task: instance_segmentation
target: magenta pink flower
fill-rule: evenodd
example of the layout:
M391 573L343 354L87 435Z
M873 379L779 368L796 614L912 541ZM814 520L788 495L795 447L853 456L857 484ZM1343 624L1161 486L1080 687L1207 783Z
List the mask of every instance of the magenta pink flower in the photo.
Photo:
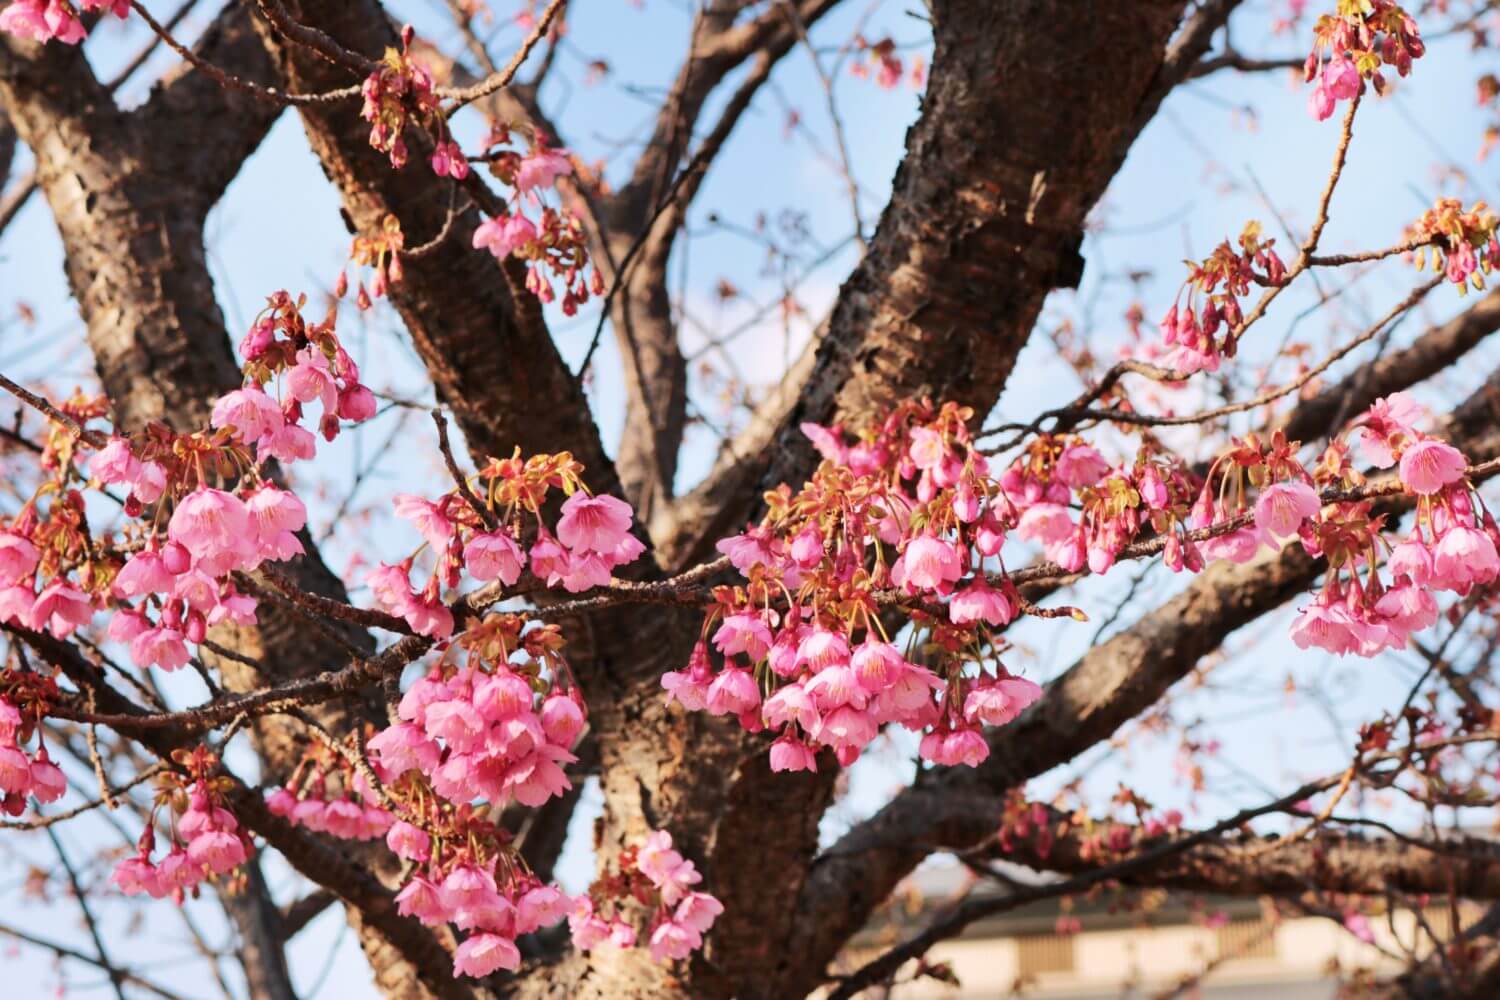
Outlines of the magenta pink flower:
M57 801L62 798L67 789L67 780L61 769L51 761L44 747L31 762L29 770L31 793L37 801L45 804Z
M1038 503L1029 507L1022 513L1016 528L1016 534L1021 538L1047 544L1059 542L1069 539L1074 532L1074 527L1066 507L1060 504L1048 503Z
M1041 696L1042 690L1040 686L1024 678L1010 677L991 682L982 682L974 687L965 698L963 709L967 721L994 726L1004 725L1013 720L1026 708Z
M111 438L108 443L93 456L90 463L91 472L102 484L129 484L139 475L140 463L134 456L129 443L126 439L117 436Z
M377 399L365 385L355 384L340 391L338 401L337 416L353 423L359 423L371 419L377 413Z
M924 534L909 543L902 557L905 583L920 590L939 591L957 581L962 573L962 562L956 547L952 543Z
M141 632L131 640L130 649L132 660L138 665L144 667L156 665L168 671L177 669L185 665L189 658L183 635L175 629L164 627L154 627Z
M878 731L877 724L869 711L846 704L833 710L825 715L813 735L818 741L831 747L836 751L860 751L874 739Z
M797 663L819 671L831 666L847 664L850 658L850 651L847 638L842 632L830 630L822 626L816 626L807 632L800 641L797 651Z
M88 596L62 579L53 581L39 593L30 611L28 626L37 631L46 630L58 638L65 638L77 628L88 623L94 614L94 608Z
M1489 534L1483 530L1456 524L1447 530L1440 539L1434 553L1431 584L1445 589L1462 590L1476 583L1488 583L1500 573L1500 562L1495 545Z
M534 224L518 213L488 219L477 227L471 240L473 248L489 250L497 259L502 259L536 240L538 234Z
M1361 83L1360 75L1353 62L1344 56L1340 55L1331 59L1324 67L1322 75L1322 84L1334 100L1349 100L1357 96Z
M165 569L160 554L148 548L133 555L117 575L112 588L116 595L128 599L143 596L150 593L164 593L173 587L175 577Z
M444 639L452 635L454 624L452 613L441 601L434 599L414 598L406 607L403 616L415 632L435 639Z
M807 745L789 736L783 736L772 744L769 753L769 765L772 772L799 771L815 772L817 768L815 752Z
M553 925L566 917L574 902L554 885L536 885L521 894L516 904L516 923L518 933L529 933L540 927Z
M1430 495L1438 492L1445 486L1463 479L1467 471L1467 462L1459 451L1446 443L1431 439L1426 439L1409 445L1401 457L1399 471L1402 482L1411 492L1422 495Z
M982 621L994 626L1006 625L1015 617L1016 607L1006 594L989 586L984 577L976 577L971 584L955 593L949 605L950 620L956 625L967 625Z
M848 704L857 709L864 709L869 697L852 668L846 664L829 665L821 670L810 680L805 683L804 689L820 712L827 712Z
M412 521L434 552L440 554L444 552L454 533L454 525L446 513L445 506L411 494L399 494L394 497L394 510L397 515Z
M499 579L502 584L510 586L516 583L524 567L525 559L524 553L508 533L502 531L490 533L476 533L465 546L463 555L468 572L477 580L484 582Z
M657 926L651 935L649 949L654 961L684 960L696 949L701 947L702 939L699 933L674 921L669 920Z
M257 459L262 462L273 459L286 464L312 459L316 451L316 438L309 430L295 424L288 423L260 439L257 444Z
M850 659L850 665L861 687L871 695L887 689L898 680L907 665L899 650L892 644L869 636L854 650Z
M1068 486L1074 489L1095 485L1110 471L1110 465L1096 449L1086 444L1074 444L1065 448L1059 456L1054 467L1054 475Z
M395 898L398 914L414 917L427 926L436 926L447 922L450 912L444 903L438 887L425 877L417 876L399 891Z
M740 715L757 707L761 701L759 689L749 672L739 667L729 666L709 685L705 698L705 704L708 711L715 715Z
M522 159L516 171L515 184L516 190L524 192L540 187L551 187L558 177L572 173L572 167L565 150L554 150L539 145L531 154Z
M204 867L217 874L222 874L232 870L244 862L247 856L244 844L240 837L222 830L209 830L199 834L190 841L187 847L189 859L195 864Z
M286 388L291 397L302 403L320 401L326 415L336 413L338 402L338 388L326 356L312 345L298 352L296 356L297 362L286 375Z
M808 732L814 731L821 719L811 695L801 684L793 683L781 687L765 700L762 710L765 725L775 729L794 722Z
M772 641L771 632L763 619L758 615L744 612L726 616L712 638L715 646L725 657L743 653L752 661L758 661L766 656Z
M228 492L201 486L178 503L169 523L169 538L185 547L195 558L202 559L241 553L252 537L249 511L241 500Z
M219 398L213 406L210 421L214 428L228 428L234 431L239 440L246 443L256 442L284 426L285 420L278 404L258 386L252 385L229 393Z
M1265 489L1257 501L1254 514L1256 528L1263 533L1278 537L1283 537L1296 534L1304 519L1314 517L1321 508L1321 502L1315 491L1305 483L1294 480L1274 484Z
M549 742L564 748L571 748L578 737L586 721L583 711L575 698L564 694L553 694L544 701L540 715L541 724Z
M607 586L611 579L611 562L607 557L596 552L584 551L575 551L569 555L565 572L561 576L561 583L564 589L570 593L581 593L597 587Z
M1394 547L1388 560L1388 567L1394 578L1405 577L1420 586L1426 586L1430 581L1433 571L1433 557L1427 545L1414 535L1400 544Z
M379 605L392 614L403 616L414 598L407 570L400 567L382 563L366 575L366 581Z
M1334 97L1321 82L1310 93L1308 106L1309 112L1316 120L1323 121L1329 118L1333 114L1336 104Z
M551 798L562 794L572 787L560 763L570 763L576 759L572 754L560 747L543 744L511 766L505 773L503 794L511 796L523 806L538 807Z
M27 538L10 531L0 532L0 586L11 586L27 576L35 569L39 560L39 551Z
M632 516L630 504L606 494L592 496L577 491L561 507L562 514L556 526L557 537L564 545L573 550L605 554L613 552L629 532Z
M554 586L569 572L570 554L556 539L544 534L533 545L530 551L531 571L538 577L546 579L549 586Z
M0 744L0 791L16 795L24 795L29 791L31 782L30 763L25 753L14 745Z

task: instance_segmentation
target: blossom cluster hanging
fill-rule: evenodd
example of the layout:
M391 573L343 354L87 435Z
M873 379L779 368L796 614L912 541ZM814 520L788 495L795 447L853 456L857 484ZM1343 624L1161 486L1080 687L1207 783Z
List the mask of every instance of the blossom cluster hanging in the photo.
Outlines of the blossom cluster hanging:
M637 925L627 916L632 906L643 907L650 915L647 930L647 946L654 962L684 960L703 946L703 938L725 908L714 895L692 889L703 880L694 863L675 850L670 832L654 830L641 845L623 850L603 876L575 899L567 918L574 946L585 952L607 945L622 949L634 947L638 941Z
M1387 65L1404 78L1410 71L1413 60L1422 57L1426 50L1415 20L1391 0L1338 0L1336 14L1319 16L1314 28L1315 43L1304 65L1304 78L1306 82L1318 81L1309 99L1309 112L1321 122L1332 115L1339 101L1352 100L1361 92L1364 80L1369 80L1378 94L1387 88L1380 68Z
M852 442L839 428L803 426L825 460L809 482L796 494L786 487L767 495L769 512L761 523L718 544L746 583L718 588L687 666L662 678L669 702L737 719L746 730L777 733L769 751L772 770L813 770L819 748L828 748L847 767L888 723L922 733L919 754L935 763L977 765L990 753L979 727L1005 725L1041 694L1036 683L1011 675L998 658L1006 646L1000 633L1025 607L1005 568L1002 549L1010 537L1037 544L1059 572L1106 572L1131 542L1154 536L1168 568L1195 572L1219 558L1243 563L1291 538L1330 563L1325 585L1292 629L1294 641L1361 656L1404 646L1409 635L1434 623L1438 612L1428 587L1463 592L1500 574L1495 523L1467 482L1467 461L1454 447L1415 430L1422 410L1403 393L1377 401L1353 428L1378 468L1401 462L1400 485L1418 501L1418 525L1411 539L1394 549L1382 538L1383 521L1370 498L1324 500L1324 495L1363 486L1341 439L1333 442L1310 471L1297 458L1298 445L1281 436L1235 438L1202 478L1148 444L1118 467L1082 439L1038 434L997 478L969 438L966 410L905 403ZM1383 562L1394 576L1386 583L1377 572Z
M1500 257L1500 239L1496 236L1500 221L1483 201L1477 202L1466 212L1457 198L1442 198L1406 231L1410 242L1431 244L1431 267L1434 273L1441 271L1462 295L1472 286L1475 290L1484 290L1485 277ZM1425 247L1410 254L1419 270L1428 264Z
M196 896L199 883L229 875L249 858L254 848L246 831L242 829L232 812L225 808L225 797L233 785L229 779L215 775L219 759L202 746L173 752L172 760L187 773L185 777L169 771L163 773L153 808L137 844L138 853L117 863L111 881L126 895L146 894L153 898L171 897L180 905L188 893ZM152 860L156 845L158 816L164 813L171 847L159 860Z
M571 787L561 766L576 759L571 751L586 723L582 700L561 653L562 641L556 626L530 626L518 615L491 615L461 635L429 673L408 689L398 706L398 721L369 740L370 763L382 792L374 793L367 782L352 782L364 795L381 793L391 809L386 841L391 850L414 864L416 871L397 896L398 910L431 926L452 923L469 934L454 956L456 974L479 976L520 963L514 938L563 919L572 904L565 894L531 875L504 830L492 820L496 808L512 801L535 807ZM273 806L294 816L309 808L291 787L277 792Z
M1248 222L1238 239L1239 249L1234 249L1226 239L1210 257L1198 263L1189 262L1189 274L1176 300L1159 324L1163 342L1169 349L1160 360L1173 370L1185 374L1218 370L1221 357L1235 357L1239 328L1245 318L1239 300L1249 292L1252 284L1270 287L1284 284L1287 270L1274 248L1275 239L1263 239L1259 222Z
M40 803L54 802L62 797L67 787L65 775L49 757L39 725L57 696L57 686L51 678L32 673L8 672L0 675L0 809L10 816L20 816L25 810L28 796ZM25 749L34 737L38 746L34 754Z

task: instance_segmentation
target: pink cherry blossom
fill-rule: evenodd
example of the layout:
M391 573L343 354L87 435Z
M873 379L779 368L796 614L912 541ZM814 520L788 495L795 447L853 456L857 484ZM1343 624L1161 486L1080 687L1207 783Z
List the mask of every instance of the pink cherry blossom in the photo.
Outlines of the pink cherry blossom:
M437 553L443 553L454 533L454 525L447 515L445 506L411 494L399 494L394 497L394 513L413 522L430 547Z
M1467 471L1467 464L1462 454L1450 445L1432 438L1409 445L1401 456L1399 469L1402 482L1412 492L1422 495L1430 495L1438 492L1444 487L1463 479Z
M87 595L60 578L51 583L38 594L29 614L29 627L37 631L46 630L58 638L65 638L77 628L88 623L94 614L93 605Z
M632 517L631 506L625 502L607 494L591 496L578 491L563 503L556 529L557 537L564 545L573 550L606 554L616 549L629 531Z
M175 670L186 664L189 657L182 633L174 629L165 627L157 627L144 630L133 638L130 643L131 659L138 665L144 667L155 665L165 670Z
M515 585L525 565L525 555L508 533L500 531L488 533L476 533L465 546L463 554L466 567L471 576L483 583L497 579L506 586Z
M178 503L169 523L168 533L172 540L182 545L197 559L241 553L251 537L250 516L245 504L231 493L201 486Z
M0 586L7 586L15 584L28 575L36 568L39 558L39 551L27 538L10 531L0 532Z
M739 667L728 667L709 685L705 698L706 709L713 715L731 714L739 715L757 707L761 700L758 687L749 672Z
M910 542L903 554L904 579L908 585L924 590L939 590L956 582L962 573L962 562L954 544L936 538L931 535L922 535Z
M518 212L486 220L477 227L471 240L473 248L488 250L494 257L502 259L537 240L537 230L531 222Z
M1295 534L1305 518L1315 517L1322 505L1317 493L1309 486L1301 481L1288 481L1271 485L1264 490L1257 501L1254 514L1256 528L1263 533L1279 538Z
M522 159L517 169L514 185L517 191L526 192L539 187L551 187L558 177L571 174L573 169L565 150L555 150L539 145L531 154Z

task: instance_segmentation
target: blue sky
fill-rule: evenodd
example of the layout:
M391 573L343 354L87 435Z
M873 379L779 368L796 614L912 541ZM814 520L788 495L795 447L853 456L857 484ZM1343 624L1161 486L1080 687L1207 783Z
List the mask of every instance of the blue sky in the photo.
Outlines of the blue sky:
M1304 111L1305 92L1280 72L1255 77L1215 76L1179 89L1147 130L1095 214L1102 226L1083 245L1087 266L1080 290L1054 294L994 419L1025 418L1076 393L1077 379L1054 356L1045 332L1071 322L1098 355L1109 356L1124 337L1123 311L1138 298L1153 321L1176 294L1184 257L1202 257L1254 217L1289 251L1277 214L1300 235L1310 221L1337 137L1337 122L1315 123ZM692 237L673 265L673 287L695 319L718 333L742 325L783 293L780 276L765 274L765 248L747 234L762 213L782 235L789 210L807 230L797 271L827 255L797 291L809 317L786 331L776 319L752 323L733 349L733 363L751 379L774 380L786 352L829 305L854 259L845 184L824 158L833 147L821 91L806 52L798 50L776 70L776 89L800 114L824 151L785 133L786 111L776 92L762 92L714 167L688 218ZM1180 718L1203 717L1221 744L1217 790L1196 800L1200 818L1264 795L1247 774L1276 787L1343 765L1352 726L1401 698L1411 673L1400 657L1338 663L1290 646L1283 622L1253 626L1231 639L1235 662L1179 705ZM1474 106L1474 78L1493 67L1456 40L1436 43L1395 95L1362 108L1345 177L1336 195L1322 249L1336 251L1387 246L1438 196L1485 197L1497 186L1493 166L1474 159L1487 117ZM209 220L211 263L230 330L238 338L266 294L281 288L312 293L331 286L349 248L335 195L308 149L295 115L282 117ZM690 4L664 1L578 0L560 63L542 98L563 124L562 139L587 159L611 156L610 178L621 179L687 40ZM429 421L394 410L329 449L316 474L299 483L326 522L355 475L391 440L385 460L368 471L357 496L358 517L343 520L323 546L334 567L410 547L414 535L384 514L381 501L396 489L444 488ZM61 250L44 203L35 198L0 241L0 316L24 299L40 316L35 328L0 326L0 370L64 391L92 377L78 319L63 282ZM876 221L920 98L909 85L887 92L845 68L835 81L867 230ZM1355 280L1350 290L1297 328L1318 356L1406 294L1419 279L1395 260ZM322 976L324 996L370 996L362 960L337 914L329 913L298 937L292 949L295 979L304 996ZM339 326L364 370L402 396L419 397L428 390L396 317L383 308L361 316L346 308ZM1125 776L1162 805L1189 805L1190 795L1173 769L1174 747L1141 739L1092 754L1088 786L1106 794ZM1099 626L1033 622L1015 630L1015 666L1039 681L1053 677L1086 650ZM916 45L902 55L925 54L926 26L892 2L848 5L815 27L814 44L836 49L870 11L864 34ZM898 740L860 764L850 793L824 824L831 837L844 822L873 810L910 772L910 746ZM1286 293L1255 332L1238 370L1263 363L1317 292L1308 284ZM592 398L607 444L614 445L621 417L620 364L608 337L593 367ZM152 952L172 961L188 954L170 906L140 909L149 937L115 937L124 953ZM1305 35L1266 38L1265 4L1250 3L1235 27L1240 46L1256 53L1296 56L1306 51ZM1500 360L1500 349L1491 343L1426 394L1436 404L1466 393ZM17 904L27 923L58 939L83 940L73 912L64 902ZM140 31L107 26L89 45L102 76L136 50ZM587 347L596 313L553 319L560 351L575 366ZM1464 305L1443 287L1396 334L1398 345ZM1130 571L1069 595L1099 622L1112 607ZM42 994L57 978L49 959L28 949L6 967ZM391 3L390 7L446 46L435 3ZM726 417L715 396L721 371L695 374L694 404L716 424ZM683 486L712 459L714 434L699 427L684 457ZM586 829L571 842L562 874L576 887L589 869ZM1161 572L1148 578L1133 609L1147 609L1184 582ZM158 976L193 997L212 995L186 966L168 966ZM606 57L612 77L593 88L578 81L586 61ZM78 853L110 834L97 824L64 833ZM30 837L12 848L49 868L49 844ZM719 305L712 290L721 278L734 283L748 302ZM517 28L498 28L493 49L502 60L521 38ZM21 870L0 854L0 887L12 890ZM123 931L134 908L109 905L105 920ZM71 968L65 976L76 992L101 977ZM203 695L182 680L173 693L185 701ZM293 880L272 869L278 891L289 892ZM1289 676L1303 695L1293 700L1283 692ZM1342 273L1321 279L1336 288L1353 276ZM1043 792L1064 779L1053 775L1035 786Z

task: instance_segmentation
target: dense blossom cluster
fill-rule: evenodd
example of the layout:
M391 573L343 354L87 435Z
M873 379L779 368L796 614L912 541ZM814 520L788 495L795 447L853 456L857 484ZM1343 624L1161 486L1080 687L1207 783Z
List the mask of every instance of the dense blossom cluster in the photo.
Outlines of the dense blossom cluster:
M1410 72L1413 60L1421 57L1426 51L1416 22L1398 5L1390 0L1338 0L1336 14L1320 16L1314 27L1315 42L1304 66L1304 80L1317 83L1309 99L1309 111L1320 121L1332 115L1339 101L1352 100L1361 92L1364 80L1369 80L1379 94L1387 86L1380 67L1388 66L1404 77Z
M1218 370L1221 357L1232 357L1236 354L1238 329L1244 318L1239 299L1248 294L1252 285L1277 286L1286 281L1286 268L1274 248L1275 239L1262 239L1260 223L1251 221L1240 234L1237 249L1226 240L1204 261L1189 264L1189 274L1176 300L1159 324L1163 344L1169 349L1158 360L1172 370L1185 374Z
M82 494L70 484L84 478L73 463L80 457L72 440L51 460L58 471L0 531L0 619L63 638L102 610L115 610L108 636L127 645L137 665L176 669L189 661L189 643L201 643L208 628L221 622L254 623L256 600L238 589L234 574L299 555L303 549L296 536L307 520L303 502L265 476L266 461L288 463L313 457L316 435L301 425L307 404L320 403L319 431L326 440L336 437L344 421L362 421L374 413L374 399L334 332L332 316L317 325L305 322L298 302L283 292L273 297L240 346L246 361L246 385L221 397L212 408L210 428L184 435L154 422L132 437L112 436L87 457L93 484L125 489L124 512L133 520L117 538L102 540L90 536Z
M1403 393L1380 400L1360 420L1353 431L1367 460L1377 468L1397 467L1404 490L1417 498L1417 516L1410 536L1393 546L1382 536L1383 517L1371 515L1371 501L1333 503L1322 511L1316 522L1304 526L1300 539L1311 555L1324 555L1330 566L1322 588L1294 625L1292 635L1300 648L1317 647L1339 654L1373 655L1383 649L1404 649L1409 635L1433 625L1440 612L1431 591L1446 590L1467 595L1473 587L1493 582L1500 573L1500 529L1469 482L1465 457L1451 445L1423 434L1417 428L1424 415L1421 407ZM1331 445L1316 473L1320 485L1355 486L1363 480L1350 466L1346 447L1336 443Z
M424 541L417 551L399 564L382 564L366 578L381 608L405 619L416 633L442 639L453 633L453 615L442 599L443 587L457 587L465 571L472 580L514 585L527 567L548 586L576 593L609 583L614 568L635 560L645 547L631 532L632 512L628 504L607 494L589 495L580 478L582 467L567 453L520 458L519 453L506 460L491 459L473 478L482 489L482 499L471 493L478 506L455 489L434 501L408 494L397 495L395 513L413 523ZM438 563L421 590L413 590L410 575L419 552L429 548ZM554 488L567 494L554 527L548 527L543 509Z
M313 744L284 786L274 791L266 800L270 812L306 829L350 840L377 840L385 837L395 821L393 815L379 804L380 799L368 776L357 768L349 756L322 742Z
M530 626L518 615L492 615L463 634L430 673L407 690L398 707L399 721L369 740L373 773L390 808L386 843L396 854L414 863L417 871L397 896L399 910L432 926L451 922L470 934L455 953L455 972L478 977L520 962L514 939L570 915L575 939L587 949L607 937L618 945L634 940L634 930L622 921L593 937L592 905L587 896L576 902L530 875L502 829L491 820L495 808L511 801L534 807L571 787L563 769L587 721L582 700L561 653L562 641L555 626ZM652 880L664 905L677 908L652 928L652 954L659 959L685 957L721 909L712 897L686 890L701 879L691 864L670 850L670 836L660 832L640 851L639 871ZM288 788L274 794L271 807L294 817L317 814L327 826L333 809ZM362 836L362 820L350 809L347 831L340 836ZM370 784L357 778L350 783L368 797Z
M126 895L146 894L154 898L172 897L180 904L188 893L196 894L200 882L229 875L249 858L253 848L250 838L224 803L232 783L228 778L214 776L219 760L201 746L192 751L174 751L173 759L188 775L183 778L170 771L164 774L149 821L145 824L134 855L117 864L111 880ZM156 861L152 856L156 847L158 815L165 812L170 845L166 854Z
M1354 428L1377 468L1400 462L1400 485L1419 502L1417 530L1384 561L1393 579L1380 580L1383 520L1370 499L1324 501L1320 490L1347 490L1363 484L1342 442L1334 441L1310 472L1284 436L1236 438L1202 478L1147 445L1129 462L1116 467L1082 439L1039 435L997 477L969 440L965 410L907 403L852 443L838 428L803 427L826 460L802 490L772 492L765 521L718 545L747 583L718 589L688 665L663 677L667 697L688 709L733 716L748 730L776 732L769 759L773 770L811 770L823 746L847 766L891 722L921 733L920 754L935 763L977 765L990 753L980 727L1005 725L1041 694L1036 683L1010 675L998 658L1006 645L999 634L1025 607L1005 570L1001 550L1010 537L1037 544L1059 572L1106 572L1130 542L1155 535L1169 569L1197 571L1216 559L1244 562L1292 537L1331 565L1326 584L1292 629L1297 643L1369 656L1383 648L1399 648L1438 617L1429 587L1463 591L1500 573L1494 522L1467 483L1467 462L1455 448L1415 430L1420 408L1399 393L1376 403ZM908 638L899 647L890 636L904 627Z
M653 961L683 960L703 946L703 938L724 908L715 896L692 889L703 880L695 865L674 849L671 834L654 830L641 845L624 850L605 874L575 900L567 918L573 942L581 951L591 951L603 945L629 949L638 943L637 925L628 915L632 907L643 908L649 915L646 942Z
M1477 202L1466 212L1458 199L1446 198L1440 200L1407 230L1410 242L1431 244L1431 267L1435 273L1439 271L1465 295L1471 286L1480 291L1485 287L1484 277L1500 258L1500 240L1496 237L1500 222L1483 201ZM1426 248L1415 250L1413 256L1419 270L1427 264Z
M688 666L663 678L668 697L690 709L735 716L746 729L779 732L769 754L773 770L813 770L818 747L827 747L848 766L889 722L923 733L921 755L936 762L976 764L989 753L979 726L1006 724L1038 696L1037 684L1010 674L994 654L1002 647L997 633L1020 612L1020 596L1008 582L993 586L984 571L984 559L997 556L1009 530L1033 531L1035 518L1021 528L1022 510L1042 504L1045 487L1014 467L999 481L990 477L988 461L971 446L962 407L906 404L852 445L837 428L803 426L825 459L812 479L795 494L786 486L768 496L770 510L762 524L718 544L748 582L746 586L719 588ZM1080 487L1097 484L1107 466L1085 445L1062 458L1065 474ZM898 647L882 619L881 594L890 590L909 600L910 639ZM710 641L722 659L716 671L709 648ZM978 672L964 673L968 662L982 664ZM928 662L912 662L919 646Z

